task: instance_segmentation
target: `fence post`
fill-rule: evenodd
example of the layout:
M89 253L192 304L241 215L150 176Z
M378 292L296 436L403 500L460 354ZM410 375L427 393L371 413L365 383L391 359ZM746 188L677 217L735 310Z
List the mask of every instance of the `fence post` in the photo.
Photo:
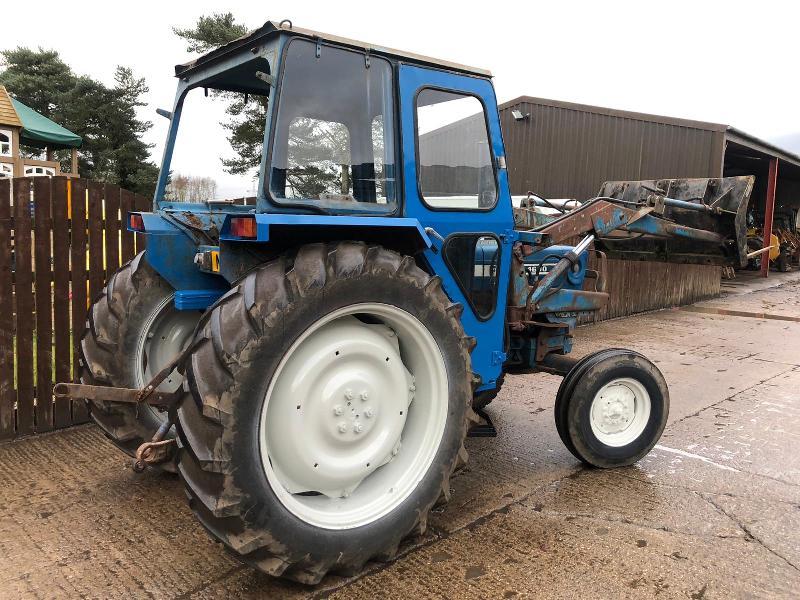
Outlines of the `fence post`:
M36 354L35 358L36 372L35 380L36 390L35 423L37 432L50 431L53 427L52 366L52 336L51 255L51 210L52 182L49 177L37 177L33 179L34 195L34 257L35 279L35 342Z
M14 406L16 398L14 380L14 334L13 311L13 289L11 255L12 226L10 201L12 179L0 179L0 440L12 438L15 433L15 410Z
M17 435L27 435L34 432L33 348L33 319L32 270L31 257L32 253L31 234L31 178L22 177L14 179L14 251L15 273L16 356L17 392Z
M53 181L52 210L53 252L53 311L54 319L53 328L55 352L55 382L66 382L72 379L70 360L72 350L70 324L70 241L67 186L71 185L65 177L55 177ZM61 398L55 401L54 412L54 428L61 428L72 424L70 400Z
M74 179L70 181L71 187L71 244L72 308L73 370L72 378L75 382L80 378L81 366L80 344L86 321L87 301L87 222L86 218L87 194L86 179ZM80 423L88 420L88 411L84 400L74 400L72 404L72 423Z

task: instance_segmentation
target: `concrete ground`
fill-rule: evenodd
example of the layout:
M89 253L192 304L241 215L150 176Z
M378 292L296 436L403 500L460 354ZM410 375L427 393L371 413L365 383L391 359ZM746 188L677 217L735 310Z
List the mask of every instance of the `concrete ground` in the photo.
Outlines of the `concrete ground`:
M340 598L512 598L535 597L629 598L680 598L797 597L800 583L800 275L772 275L784 285L764 288L760 279L744 278L725 286L724 297L682 309L669 310L580 328L575 346L581 354L607 346L625 346L643 352L657 363L671 386L672 409L665 435L653 452L634 467L610 471L582 468L562 445L553 424L552 405L560 379L549 375L511 376L489 411L500 431L496 439L469 439L470 469L454 479L451 503L434 513L427 535L410 543L400 559L389 565L373 564L357 579L327 578L314 589L271 579L237 563L206 535L189 512L178 480L155 473L135 474L126 460L91 426L0 445L0 597L181 598L266 598L325 596Z

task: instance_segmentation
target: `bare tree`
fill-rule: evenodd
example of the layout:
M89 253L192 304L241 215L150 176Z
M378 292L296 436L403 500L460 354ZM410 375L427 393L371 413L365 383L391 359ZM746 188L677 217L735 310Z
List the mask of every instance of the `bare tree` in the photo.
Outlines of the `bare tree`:
M207 177L184 175L177 173L171 175L169 184L167 188L167 198L173 201L180 202L204 202L215 198L217 190L217 183L213 178Z

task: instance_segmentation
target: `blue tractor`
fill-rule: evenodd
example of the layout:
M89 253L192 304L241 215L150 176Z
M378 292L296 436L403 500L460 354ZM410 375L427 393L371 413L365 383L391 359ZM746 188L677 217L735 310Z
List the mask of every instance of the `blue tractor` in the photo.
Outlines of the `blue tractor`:
M668 389L660 370L638 352L614 348L571 360L572 333L580 314L599 310L607 300L602 273L603 244L612 238L677 240L681 254L735 262L745 255L742 201L750 195L751 178L607 183L599 196L538 227L516 227L492 76L487 71L270 22L256 31L177 68L178 87L173 110L161 111L171 122L152 212L127 214L128 227L146 239L146 249L112 276L90 309L82 342L82 382L57 384L57 396L87 399L93 418L114 443L137 459L136 466L178 471L193 511L208 531L240 559L266 573L314 584L329 572L354 573L372 559L392 559L405 538L424 531L430 508L449 497L451 475L468 460L464 445L469 430L492 433L478 415L496 397L506 372L546 371L564 376L555 404L555 423L565 445L581 461L600 468L631 465L652 449L665 427L669 405ZM267 109L256 201L252 206L218 201L179 203L165 199L172 153L187 92L197 88L261 99ZM319 145L321 135L336 143Z

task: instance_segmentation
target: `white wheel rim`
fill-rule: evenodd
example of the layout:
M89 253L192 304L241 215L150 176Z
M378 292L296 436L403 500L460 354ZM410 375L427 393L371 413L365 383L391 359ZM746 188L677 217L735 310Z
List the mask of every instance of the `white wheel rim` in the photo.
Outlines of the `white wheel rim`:
M593 434L600 442L613 447L625 446L636 440L645 430L651 414L651 401L649 393L642 383L632 378L617 378L604 385L595 395L590 410L590 423Z
M135 384L138 389L142 388L186 347L190 340L201 313L197 311L179 311L174 306L174 294L170 294L159 302L150 314L144 324L137 342L134 373ZM158 388L161 391L172 392L177 390L182 384L184 377L175 369ZM166 414L146 404L143 406L162 421L166 420Z
M410 313L389 304L364 303L340 309L319 320L300 336L282 359L270 383L261 412L260 447L262 461L269 483L284 507L305 522L325 529L348 529L371 523L390 513L411 494L428 471L438 450L447 421L448 407L447 373L442 353L428 329Z

